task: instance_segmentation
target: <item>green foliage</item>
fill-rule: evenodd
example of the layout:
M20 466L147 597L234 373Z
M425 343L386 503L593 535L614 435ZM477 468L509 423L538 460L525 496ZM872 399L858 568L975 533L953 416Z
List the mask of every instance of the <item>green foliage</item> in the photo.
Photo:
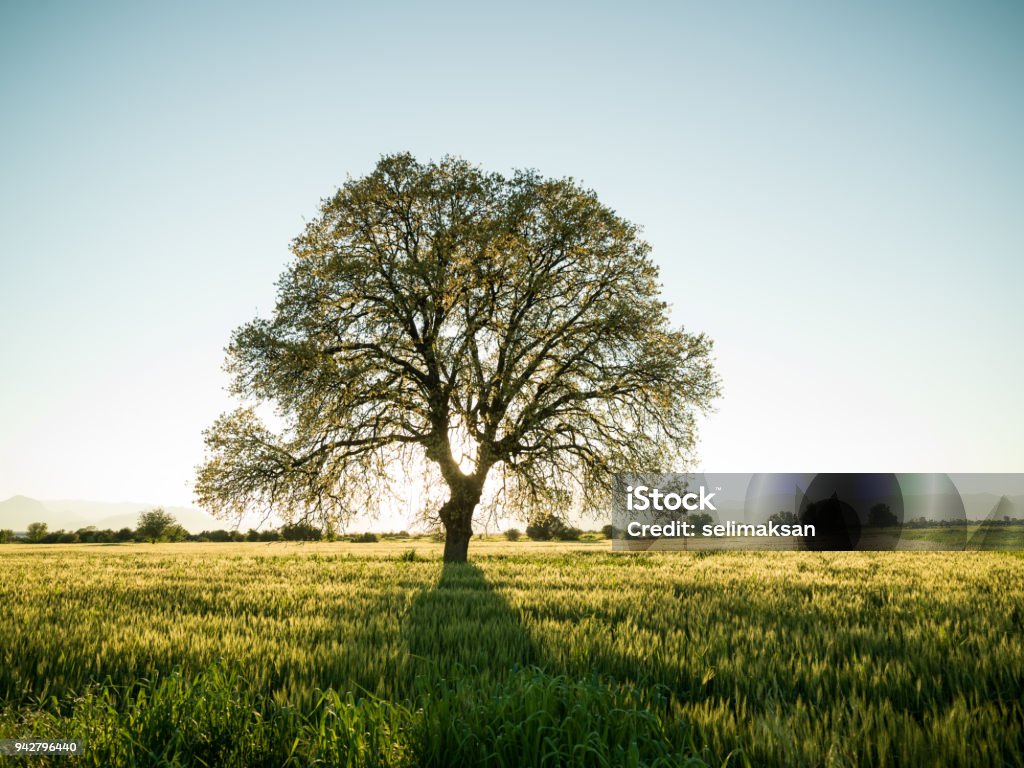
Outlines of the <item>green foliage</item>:
M16 539L15 532L10 529L0 529L0 544L5 544L14 542Z
M891 511L890 505L880 503L871 507L868 514L868 525L879 527L891 527L898 526L900 521L897 515Z
M603 504L615 470L675 464L686 458L695 441L695 415L707 409L720 392L708 338L671 325L667 304L661 299L658 269L637 229L570 178L548 179L533 171L489 173L457 157L423 164L407 153L382 157L371 174L344 183L292 243L294 258L280 279L274 316L254 320L235 331L227 352L234 393L244 400L273 403L285 424L279 434L263 424L252 406L222 415L205 434L207 457L196 478L199 504L221 515L284 509L314 510L325 524L377 506L386 478L407 475L390 470L423 465L427 484L447 487L448 497L435 512L447 531L445 560L465 560L475 512L488 478L500 474L503 503L532 511L572 493L581 505Z
M48 524L41 522L33 522L28 525L27 530L27 540L32 543L42 543L48 532Z
M171 542L178 542L185 541L189 535L187 530L179 524L176 523L169 526L164 533L163 540Z
M510 528L505 531L503 535L507 541L513 542L519 540L522 534L518 529L514 528Z
M79 538L77 533L68 531L64 529L59 529L55 531L45 531L40 539L39 536L39 531L29 531L29 540L31 543L54 544L73 544L79 542Z
M210 531L204 530L193 539L197 540L201 540L222 543L245 541L248 537L237 530L218 529ZM319 538L318 532L316 537Z
M295 522L283 525L280 529L281 538L286 541L320 541L323 537L323 530L310 522Z
M170 513L166 512L163 508L158 507L139 513L136 535L142 540L154 543L185 532L177 523L175 517Z
M266 542L279 541L283 538L278 530L264 530L250 529L245 536L246 541L253 542Z
M567 541L578 541L583 533L580 529L570 526L560 518L550 513L542 513L531 520L526 529L526 535L533 541L548 541L552 540Z
M560 522L551 517L536 518L527 525L526 530L527 537L534 541L549 541L554 538L552 530L555 524Z

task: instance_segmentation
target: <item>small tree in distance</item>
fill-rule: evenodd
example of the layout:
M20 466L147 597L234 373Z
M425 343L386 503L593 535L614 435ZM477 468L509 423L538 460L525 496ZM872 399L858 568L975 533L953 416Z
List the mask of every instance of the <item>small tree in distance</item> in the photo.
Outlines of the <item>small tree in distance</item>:
M706 512L695 512L687 515L685 521L691 524L696 535L703 535L703 529L705 525L713 525L715 521L711 514Z
M526 518L570 495L581 508L603 507L615 472L684 467L695 442L695 413L706 410L719 392L708 338L671 325L649 249L636 228L570 179L547 179L535 172L487 173L458 158L423 165L407 153L383 157L369 177L347 181L293 243L294 260L280 279L274 316L239 327L229 346L227 367L243 407L218 419L205 434L208 457L197 473L197 502L221 517L276 513L327 524L379 504L383 490L406 485L414 474L445 493L431 512L445 530L444 561L466 561L474 514L482 500ZM262 423L253 405L275 406L284 426L275 432Z
M579 540L582 531L565 523L559 516L551 513L543 513L536 516L526 528L526 535L533 541L549 541L553 539L563 541L574 541Z
M298 522L290 524L285 524L280 529L281 538L286 541L320 541L323 537L323 531L314 525L309 523Z
M891 510L889 505L883 503L879 503L872 506L868 513L868 525L878 527L894 527L899 525L899 518Z
M187 540L189 533L182 525L176 523L169 526L164 533L163 538L165 541L174 542L182 542Z
M153 509L141 512L138 518L137 534L142 540L155 543L168 537L177 528L181 529L173 515L158 507Z
M43 522L33 522L28 525L27 530L27 538L30 543L42 543L45 539L48 533L48 525Z

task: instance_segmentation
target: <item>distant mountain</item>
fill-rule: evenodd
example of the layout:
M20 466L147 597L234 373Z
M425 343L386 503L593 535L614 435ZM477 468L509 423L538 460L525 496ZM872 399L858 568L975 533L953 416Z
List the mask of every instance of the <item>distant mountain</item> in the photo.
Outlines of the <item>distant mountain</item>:
M102 529L136 528L139 512L162 505L150 503L123 502L119 503L71 500L42 501L23 496L15 496L0 503L0 527L23 532L31 522L45 522L51 530L64 529L73 531L90 525ZM175 516L179 524L195 534L201 531L230 527L228 523L217 520L205 512L193 508L164 506L165 510Z
M88 524L82 521L66 515L58 516L48 509L42 501L19 495L10 498L0 503L0 528L12 529L19 532L25 531L31 522L45 522L52 528L78 528Z

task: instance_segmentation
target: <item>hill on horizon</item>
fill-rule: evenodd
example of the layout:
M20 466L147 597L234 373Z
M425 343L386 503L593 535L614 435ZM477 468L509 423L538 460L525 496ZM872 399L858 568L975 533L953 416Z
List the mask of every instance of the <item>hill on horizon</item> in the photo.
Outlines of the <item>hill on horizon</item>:
M72 531L88 526L116 530L127 527L135 529L140 512L160 506L175 517L179 524L191 533L231 527L229 523L221 521L198 509L141 502L104 502L84 500L37 500L20 494L0 502L0 527L23 533L31 522L45 522L51 530L63 529Z

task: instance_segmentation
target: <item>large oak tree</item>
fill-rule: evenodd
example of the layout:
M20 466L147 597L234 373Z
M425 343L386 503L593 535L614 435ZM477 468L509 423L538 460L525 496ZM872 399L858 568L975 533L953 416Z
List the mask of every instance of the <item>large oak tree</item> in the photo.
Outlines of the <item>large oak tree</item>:
M672 327L659 293L658 272L637 229L570 179L547 179L530 170L503 177L452 157L424 165L406 153L383 157L370 175L346 182L292 244L294 259L279 281L277 306L271 319L256 319L235 331L227 353L235 393L250 405L219 418L205 434L208 455L197 476L198 502L222 515L258 510L334 522L373 507L388 481L407 482L414 466L445 490L434 512L445 530L445 561L465 561L475 510L490 498L521 514L571 498L592 509L605 505L613 472L676 469L686 462L695 440L694 414L707 408L719 392L707 338ZM271 430L257 416L259 402L274 404L279 428Z

